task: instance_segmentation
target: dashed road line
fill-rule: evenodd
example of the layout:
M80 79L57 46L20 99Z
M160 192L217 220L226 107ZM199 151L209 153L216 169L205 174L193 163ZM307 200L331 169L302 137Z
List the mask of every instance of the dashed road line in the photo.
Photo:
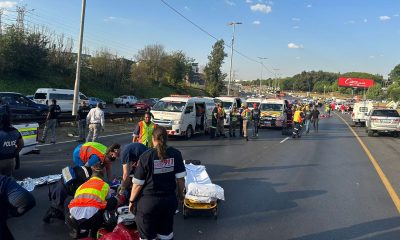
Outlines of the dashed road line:
M287 137L284 139L279 143L282 143L289 139L291 137Z

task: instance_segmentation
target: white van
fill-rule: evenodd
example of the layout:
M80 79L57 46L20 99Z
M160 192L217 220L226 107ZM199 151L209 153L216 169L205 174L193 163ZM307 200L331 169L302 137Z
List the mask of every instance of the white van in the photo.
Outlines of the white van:
M57 104L60 106L62 112L71 112L73 104L74 90L65 89L45 88L39 88L34 95L33 101L37 103L49 105L51 105L51 100L53 99L57 100ZM80 93L79 94L79 103L84 100L88 101L88 99L84 94Z
M230 113L234 106L235 106L239 109L241 107L242 103L246 103L247 102L243 99L238 97L226 96L222 96L220 97L216 97L215 99L216 101L221 103L224 110L226 114L226 118L224 122L224 126L229 126L230 122Z
M248 98L246 101L247 105L249 109L253 110L253 105L256 104L258 109L258 107L259 107L262 101L262 99L260 98Z
M360 125L365 125L366 120L367 118L366 114L373 108L373 104L372 102L362 101L363 102L358 102L354 104L353 109L353 111L351 115L351 118L354 124L355 125L359 124Z
M153 122L157 125L166 127L169 135L184 136L188 139L192 137L193 134L202 133L208 133L211 123L212 112L215 106L214 100L212 98L202 97L193 97L181 95L170 95L172 96L160 99L152 108L151 112L154 117Z

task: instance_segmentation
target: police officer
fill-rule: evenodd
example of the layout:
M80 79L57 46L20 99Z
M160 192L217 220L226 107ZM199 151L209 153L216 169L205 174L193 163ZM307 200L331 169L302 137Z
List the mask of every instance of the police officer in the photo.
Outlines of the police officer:
M79 138L77 141L81 142L85 142L87 129L87 124L86 119L90 109L89 105L88 107L85 101L82 101L80 106L77 112L76 121L78 122Z
M48 131L50 131L52 136L51 144L52 143L54 144L56 140L56 130L55 130L57 122L58 117L61 112L61 109L59 105L57 105L57 101L54 99L52 99L52 103L49 107L49 110L46 118L46 122L42 137L40 141L38 142L43 143L45 143L47 137Z
M55 184L53 186L51 189L49 187L49 195L48 195L51 205L43 218L43 222L49 223L51 218L56 218L64 220L64 206L65 200L69 197L73 197L78 187L89 179L92 173L92 168L85 166L77 166L73 167L66 167L62 169L61 179Z
M10 113L7 105L3 105L2 106L0 102L0 175L12 176L14 171L16 162L15 159L18 155L21 149L23 148L24 144L22 137L19 131L15 128L11 126Z
M129 207L130 211L134 213L137 219L135 219L141 239L173 239L173 222L175 211L178 205L177 195L182 201L184 197L183 191L185 183L184 178L186 174L181 152L172 147L167 147L167 130L163 127L157 126L153 133L153 141L155 148L147 151L141 155L136 169L134 175ZM175 193L177 188L178 194Z

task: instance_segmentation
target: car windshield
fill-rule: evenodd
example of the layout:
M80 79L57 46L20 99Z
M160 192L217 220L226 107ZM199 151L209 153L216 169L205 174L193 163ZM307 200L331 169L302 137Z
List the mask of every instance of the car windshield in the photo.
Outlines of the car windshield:
M46 99L47 95L47 93L36 93L35 92L34 99Z
M373 116L384 117L399 117L399 113L395 110L374 110L371 115Z
M260 104L259 102L247 102L247 106L250 106L248 107L253 108L253 105L256 104L256 108L258 108Z
M281 104L261 104L261 111L282 111L283 109L283 105Z
M186 102L174 101L159 101L158 103L154 105L153 110L158 111L177 112L182 112L186 104Z

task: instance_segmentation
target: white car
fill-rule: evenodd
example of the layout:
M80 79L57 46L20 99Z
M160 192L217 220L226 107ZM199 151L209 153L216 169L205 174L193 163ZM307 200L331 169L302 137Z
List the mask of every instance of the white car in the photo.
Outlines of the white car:
M118 97L113 99L113 103L117 108L121 106L125 106L127 108L132 107L138 102L138 98L134 96L123 95L123 96Z

